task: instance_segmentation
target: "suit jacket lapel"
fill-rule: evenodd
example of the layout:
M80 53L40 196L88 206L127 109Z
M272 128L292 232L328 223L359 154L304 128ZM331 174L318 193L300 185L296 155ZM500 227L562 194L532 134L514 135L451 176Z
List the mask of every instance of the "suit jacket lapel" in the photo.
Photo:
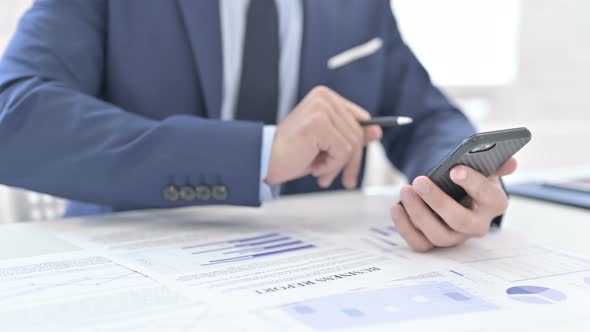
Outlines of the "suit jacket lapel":
M187 34L190 42L204 95L207 113L210 118L220 118L223 86L222 78L223 74L223 70L219 2L218 0L178 0Z

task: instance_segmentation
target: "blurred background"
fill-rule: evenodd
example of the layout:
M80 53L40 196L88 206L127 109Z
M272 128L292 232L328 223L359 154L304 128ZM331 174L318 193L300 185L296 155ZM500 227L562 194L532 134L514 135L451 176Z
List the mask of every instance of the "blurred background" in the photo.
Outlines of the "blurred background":
M518 157L520 164L518 177L590 166L590 152L585 143L590 141L590 47L590 1L584 0L394 0L392 4L404 37L431 74L434 81L452 98L482 131L526 125L533 133L533 141ZM63 213L63 202L51 197L0 186L0 222L53 219ZM398 183L404 179L387 164L379 145L370 146L365 186L378 186ZM0 0L0 54L9 41L20 16L31 3L27 0Z

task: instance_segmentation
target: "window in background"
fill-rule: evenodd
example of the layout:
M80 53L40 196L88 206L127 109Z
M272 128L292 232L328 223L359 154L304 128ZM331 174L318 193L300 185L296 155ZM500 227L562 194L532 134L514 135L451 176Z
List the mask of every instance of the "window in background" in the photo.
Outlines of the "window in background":
M475 89L475 93L459 95L449 94L468 117L479 127L483 127L492 112L491 100L484 91L489 91L494 88L510 86L518 77L519 41L521 10L521 0L392 0L392 6L403 38L429 72L434 83L448 91L448 88L461 88ZM381 145L373 144L368 149L369 162L365 178L365 185L379 185L385 183L397 183L401 178L400 174L391 169Z
M521 5L519 0L448 0L444 1L430 0L393 0L392 5L403 37L429 72L434 82L441 87L481 87L485 88L509 85L516 80L518 68L518 49ZM488 99L478 96L471 96L467 98L455 99L467 115L478 125L485 120L492 110Z
M12 1L5 0L0 2L0 52L1 54L11 38L18 21L23 12L30 6L31 1L24 0L20 0Z
M519 155L519 174L523 175L570 167L590 167L590 154L582 144L590 139L590 100L587 95L590 84L590 26L590 2L586 0L569 0L557 2L553 0L392 0L402 33L432 75L433 79L454 99L482 131L526 125L533 133L533 140Z
M401 32L404 38L430 73L434 82L442 86L498 86L510 84L515 80L517 74L518 42L520 19L520 1L516 0L393 0L392 3Z

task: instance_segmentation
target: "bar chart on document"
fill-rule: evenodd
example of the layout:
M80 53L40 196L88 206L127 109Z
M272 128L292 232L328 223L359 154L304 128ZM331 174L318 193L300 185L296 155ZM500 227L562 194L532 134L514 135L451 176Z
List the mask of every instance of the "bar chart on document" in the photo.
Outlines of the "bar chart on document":
M456 315L494 310L496 306L477 297L467 291L447 282L435 282L437 283L422 284L384 289L353 292L320 298L284 306L283 310L292 318L303 323L316 330L331 330L335 329L367 326L379 324L395 323L405 321L433 318L441 316Z
M373 247L378 250L384 252L391 253L396 248L400 246L403 241L398 234L397 230L394 226L390 225L391 226L377 226L371 227L366 235L363 239L363 242L369 246Z
M224 241L215 242L183 247L182 249L187 251L199 261L203 257L205 262L200 266L218 265L243 261L254 260L265 257L271 257L298 251L315 248L315 246L293 237L278 233L271 233L251 237L241 238L236 238Z
M217 233L195 241L183 241L173 244L168 242L164 245L145 246L131 250L121 250L116 253L123 263L139 265L138 269L162 283L180 291L185 295L195 300L203 300L204 293L210 303L222 302L224 306L235 305L252 308L278 305L302 299L307 299L375 285L387 279L404 276L425 269L393 256L387 256L356 248L356 244L336 243L323 236L303 232L270 230L264 231L222 234ZM230 304L227 299L234 299ZM404 269L396 268L403 265Z
M276 232L259 233L201 242L192 244L186 242L176 246L161 247L156 250L144 250L131 253L127 257L159 273L166 274L182 273L211 267L217 268L238 263L249 263L272 258L276 258L299 252L310 251L317 247L314 244L300 238Z

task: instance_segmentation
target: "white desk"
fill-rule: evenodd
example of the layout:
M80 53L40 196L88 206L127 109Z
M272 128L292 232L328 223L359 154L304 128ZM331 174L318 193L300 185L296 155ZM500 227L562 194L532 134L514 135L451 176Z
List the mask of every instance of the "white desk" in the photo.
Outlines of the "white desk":
M91 225L97 225L104 221L112 223L115 218L138 220L156 215L161 218L168 218L172 220L177 217L191 215L197 218L203 217L208 223L219 222L220 228L239 223L265 224L290 228L305 229L320 236L336 232L339 227L345 228L355 224L389 224L389 210L390 205L397 201L393 188L390 195L364 195L360 193L342 193L307 195L283 199L267 204L260 209L215 207L184 209L174 211L136 212L115 215L102 219L91 219ZM522 232L524 237L590 256L590 242L586 240L590 233L590 212L583 210L516 198L512 198L510 210L504 221L503 228ZM48 232L84 230L88 223L87 219L54 221L54 222L6 225L0 226L0 264L6 259L27 257L49 253L68 252L76 247ZM461 325L462 316L451 318L454 323ZM482 321L482 326L486 326L494 322ZM574 328L579 327L575 322L571 322ZM242 326L243 330L250 330L248 326ZM0 304L6 307L7 303L2 303L0 298ZM131 327L127 326L121 330L127 330ZM178 227L172 223L170 227Z

